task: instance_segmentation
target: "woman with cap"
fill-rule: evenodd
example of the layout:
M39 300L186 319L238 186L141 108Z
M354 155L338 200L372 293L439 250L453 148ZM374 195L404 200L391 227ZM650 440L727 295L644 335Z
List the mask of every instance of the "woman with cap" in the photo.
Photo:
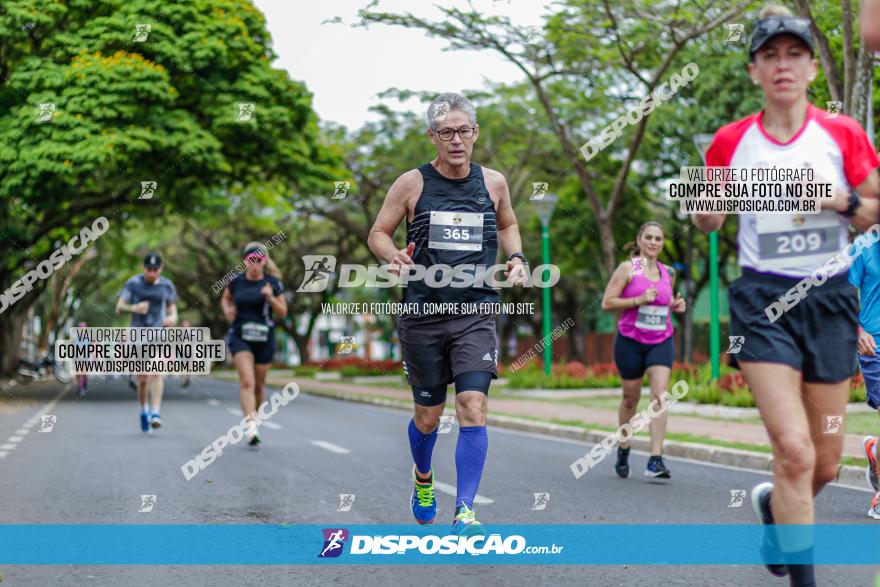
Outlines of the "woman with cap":
M880 183L876 169L880 162L860 125L844 115L831 116L809 104L807 92L818 71L808 19L794 17L785 6L769 6L762 11L751 38L748 70L753 84L763 92L764 110L718 129L706 155L706 166L742 168L786 168L790 171L812 169L814 183L831 184L831 197L821 199L819 214L741 214L737 241L742 276L729 287L730 335L743 337L741 349L735 358L754 396L773 449L773 483L761 483L752 490L752 504L761 523L767 525L762 553L777 549L786 556L767 560L769 570L776 576L790 575L791 585L815 585L811 542L806 532L788 533L788 527L814 523L814 496L836 477L844 443L843 422L856 357L858 302L856 290L847 280L848 256L837 253L849 250L849 224L864 232L877 218ZM695 214L695 225L707 232L721 228L725 214ZM800 295L805 283L811 285L808 296ZM772 524L788 525L784 531Z
M287 303L284 297L280 271L268 255L266 248L260 242L250 242L244 249L245 272L238 275L225 289L221 299L224 316L232 323L227 338L227 343L234 359L240 382L240 401L243 413L250 421L246 434L247 442L254 447L260 442L255 417L256 410L262 404L265 379L274 354L274 317L282 319L287 315Z
M657 259L663 248L664 236L662 225L654 220L641 225L634 245L635 253L632 259L620 264L609 281L602 300L602 309L608 311L621 311L614 348L614 357L622 382L622 397L618 412L620 426L629 425L636 413L641 394L644 375L648 375L652 405L666 405L668 384L674 357L673 329L669 311L681 313L685 310L685 300L678 294L674 294L674 275ZM668 479L671 475L662 458L663 439L666 431L667 416L664 410L661 415L650 422L651 453L644 476ZM629 438L618 447L615 471L622 479L629 476Z

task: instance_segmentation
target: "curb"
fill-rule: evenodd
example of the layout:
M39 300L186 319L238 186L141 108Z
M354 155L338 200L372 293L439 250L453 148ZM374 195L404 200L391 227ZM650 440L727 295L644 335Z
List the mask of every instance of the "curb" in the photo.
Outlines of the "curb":
M665 455L739 468L772 472L773 458L771 454L693 443L665 440L663 448ZM612 433L608 432L590 430L578 427L524 419L511 416L489 413L487 420L489 425L515 430L592 443L598 443ZM412 404L404 401L336 391L309 389L300 384L301 392L309 394L334 399L375 405L410 411ZM855 466L843 465L838 468L838 475L835 482L846 487L864 490L866 484L864 468ZM642 452L650 452L650 438L633 437L630 442L631 447Z

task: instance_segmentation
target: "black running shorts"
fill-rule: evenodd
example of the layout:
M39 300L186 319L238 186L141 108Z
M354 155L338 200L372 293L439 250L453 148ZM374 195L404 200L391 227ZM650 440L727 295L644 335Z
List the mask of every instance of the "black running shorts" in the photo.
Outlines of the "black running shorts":
M743 336L742 346L738 353L731 355L735 362L761 362L786 364L803 373L803 381L813 383L836 383L852 377L857 369L857 337L859 302L856 288L849 283L845 274L833 277L822 284L813 285L802 299L772 323L765 309L792 289L802 280L760 273L744 268L743 275L729 287L730 325L730 336Z
M445 402L447 386L464 372L488 372L494 380L497 376L497 359L496 316L492 314L475 314L432 320L416 319L401 317L398 321L398 333L403 356L403 368L413 392L414 401L421 405L438 405Z

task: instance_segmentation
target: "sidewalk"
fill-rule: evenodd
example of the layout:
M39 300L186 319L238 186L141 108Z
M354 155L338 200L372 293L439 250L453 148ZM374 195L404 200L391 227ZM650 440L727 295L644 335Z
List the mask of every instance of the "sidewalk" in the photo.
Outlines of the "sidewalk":
M490 396L489 413L525 418L565 422L577 421L607 428L618 428L617 411L567 404L555 404L551 402L525 399L503 399ZM759 425L703 419L698 417L684 417L671 413L668 422L668 432L711 438L720 441L769 446L769 439L763 426ZM353 400L387 399L410 404L412 400L411 392L400 387L352 384L339 381L319 381L307 378L296 378L296 382L304 392L315 392L323 394L340 394L351 396ZM846 434L844 456L863 459L862 435ZM270 372L266 384L280 387L291 381ZM451 406L455 399L451 394L446 405Z

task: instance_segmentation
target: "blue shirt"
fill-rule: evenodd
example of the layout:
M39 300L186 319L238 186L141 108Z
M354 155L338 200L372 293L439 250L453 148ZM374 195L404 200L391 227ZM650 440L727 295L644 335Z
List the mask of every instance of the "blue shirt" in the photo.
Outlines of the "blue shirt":
M166 314L166 306L176 303L177 297L176 289L172 282L166 278L161 276L151 284L147 283L142 273L129 279L118 296L125 302L133 305L143 301L149 301L148 314L139 314L132 312L131 327L163 327Z
M863 329L876 338L880 335L880 243L868 244L854 260L849 271L849 282L860 289L860 306L859 323ZM860 238L866 238L863 234ZM854 252L858 249L850 249Z

